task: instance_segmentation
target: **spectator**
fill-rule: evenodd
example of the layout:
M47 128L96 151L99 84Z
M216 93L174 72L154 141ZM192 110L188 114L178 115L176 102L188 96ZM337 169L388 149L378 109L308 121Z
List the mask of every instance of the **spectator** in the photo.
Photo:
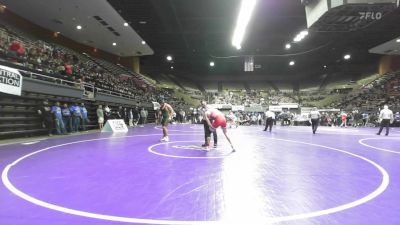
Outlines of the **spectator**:
M155 111L155 123L157 126L160 122L160 114L159 116L160 112L159 111L161 110L157 109Z
M394 122L396 127L400 127L400 112L396 112L394 116Z
M133 127L133 114L132 110L133 112L132 108L129 108L128 117L129 121L128 119L128 123L130 127Z
M73 75L73 71L72 66L66 63L64 63L64 73L68 76L69 76Z
M364 112L363 114L362 112L362 118L364 128L365 127L369 121L369 116L368 112Z
M140 117L138 106L135 106L133 110L132 109L133 119L133 126L137 126L139 121Z
M129 124L129 109L125 107L124 106L124 111L123 115L125 124L128 126Z
M104 112L102 106L103 105L99 105L96 111L97 116L98 120L99 128L101 130L103 129L104 121Z
M110 120L111 114L111 110L107 104L104 109L104 120L105 118L104 123L106 123L109 118Z
M119 106L117 113L117 119L123 119L124 118L123 114L124 116L124 110L122 106Z
M9 47L9 52L11 55L12 56L16 57L20 57L24 55L25 54L25 50L20 41L16 40L12 41L12 42Z
M67 132L73 132L73 128L72 121L71 112L69 108L67 103L64 103L62 110L62 113L64 125Z
M74 132L79 132L79 128L81 121L82 116L80 107L76 103L72 103L74 104L70 107L70 111L71 111L73 116L72 118L73 122Z
M84 103L81 103L80 109L81 113L82 126L82 130L85 131L87 130L87 126L89 122L87 109L85 107Z
M53 115L55 125L57 134L60 135L60 134L64 134L66 133L64 124L62 115L62 111L60 107L60 102L56 102L56 104L55 105L51 107L51 112Z
M142 108L140 112L140 115L141 127L144 127L144 125L146 121L146 112L144 108Z
M41 116L42 124L43 128L46 128L49 136L52 136L53 129L54 125L52 116L51 109L49 106L48 100L44 100L42 106L38 109L37 113Z
M347 127L347 117L348 117L346 113L344 112L342 112L341 115L341 119L342 123L341 123L340 127Z

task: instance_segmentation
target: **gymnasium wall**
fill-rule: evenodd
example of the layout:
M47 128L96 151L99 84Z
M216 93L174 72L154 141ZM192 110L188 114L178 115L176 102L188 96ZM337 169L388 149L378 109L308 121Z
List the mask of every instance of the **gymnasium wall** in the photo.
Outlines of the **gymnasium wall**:
M378 73L381 75L385 74L389 72L400 70L400 56L388 55L384 55L386 56L382 56L381 61L380 59Z

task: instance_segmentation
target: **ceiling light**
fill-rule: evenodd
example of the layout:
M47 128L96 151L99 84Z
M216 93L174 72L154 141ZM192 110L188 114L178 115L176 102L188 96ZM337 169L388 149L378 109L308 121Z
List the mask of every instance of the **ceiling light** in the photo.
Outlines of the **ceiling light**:
M285 47L286 49L290 49L291 48L291 44L286 44Z
M300 35L304 37L308 35L309 34L307 30L303 30L305 31L301 31L300 34Z
M290 61L289 64L291 66L295 65L295 61Z
M82 28L82 26L80 25L78 25L77 24L76 29L81 30Z
M304 30L302 31L298 34L296 36L293 40L295 42L299 42L305 38L309 33L307 30Z
M112 45L115 46L118 44L114 42L113 41Z
M236 23L236 25L232 39L232 45L239 49L241 48L241 44L246 31L246 28L250 20L251 16L256 4L257 0L242 0L241 2L241 6L238 17Z
M299 42L303 39L299 36L296 36L293 40L295 42Z
M145 21L139 21L139 24L147 24L147 22Z
M400 43L400 38L395 41L398 43Z
M169 68L174 69L174 67L172 66Z
M129 25L126 21L123 25L126 27L129 26Z
M165 58L169 61L172 61L172 56L169 55Z
M325 65L322 67L327 68L327 66Z
M145 41L141 41L141 44L144 45L147 43Z
M351 56L350 54L346 54L346 56L345 54L343 58L346 60L348 60L352 57Z
M208 64L212 67L216 66L214 65L216 64L212 61Z

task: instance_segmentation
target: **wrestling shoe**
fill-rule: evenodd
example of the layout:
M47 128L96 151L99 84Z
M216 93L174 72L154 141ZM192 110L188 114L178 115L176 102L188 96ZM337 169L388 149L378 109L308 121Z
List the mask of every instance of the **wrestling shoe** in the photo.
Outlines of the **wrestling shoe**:
M165 137L164 137L159 141L164 142L169 142L169 137L167 136Z

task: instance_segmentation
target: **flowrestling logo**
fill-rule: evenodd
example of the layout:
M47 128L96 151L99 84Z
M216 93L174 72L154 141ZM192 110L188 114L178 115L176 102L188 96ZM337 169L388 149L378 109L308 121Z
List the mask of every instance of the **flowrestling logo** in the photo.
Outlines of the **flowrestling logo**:
M380 20L382 18L383 14L382 12L359 12L360 18L360 20Z
M0 92L6 93L9 94L16 95L20 96L21 95L23 78L19 72L19 71L13 68L8 67L0 65Z

